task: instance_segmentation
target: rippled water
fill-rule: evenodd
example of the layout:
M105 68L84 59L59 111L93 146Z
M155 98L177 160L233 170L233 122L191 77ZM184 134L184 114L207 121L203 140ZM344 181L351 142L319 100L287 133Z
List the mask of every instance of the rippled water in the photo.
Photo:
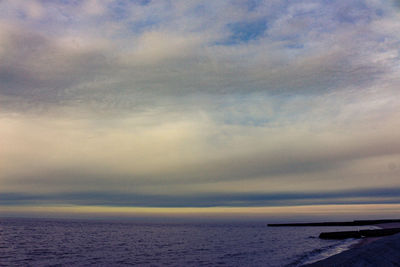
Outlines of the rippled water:
M321 231L337 230L337 227L296 227L274 228L267 227L265 223L234 223L230 224L214 223L201 224L191 223L170 223L166 224L156 223L107 222L54 220L26 219L0 219L0 266L16 265L45 266L51 265L80 266L94 265L99 266L125 266L129 265L146 266L280 266L288 265L297 266L310 260L323 258L347 248L351 241L330 241L317 239L318 235ZM344 231L352 228L346 227L340 227Z

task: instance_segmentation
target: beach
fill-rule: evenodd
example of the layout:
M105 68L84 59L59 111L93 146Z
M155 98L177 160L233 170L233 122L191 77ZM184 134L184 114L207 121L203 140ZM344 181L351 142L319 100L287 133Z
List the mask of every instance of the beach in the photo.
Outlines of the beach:
M400 266L400 233L392 236L368 238L363 239L351 249L317 262L303 266L314 267L323 267L335 266L337 267L344 266ZM379 224L378 227L386 229L400 227L400 223L390 223L386 224Z

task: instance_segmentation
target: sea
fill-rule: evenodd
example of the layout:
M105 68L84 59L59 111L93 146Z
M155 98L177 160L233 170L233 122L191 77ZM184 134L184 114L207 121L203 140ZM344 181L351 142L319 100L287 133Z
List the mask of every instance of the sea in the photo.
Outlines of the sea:
M320 232L365 229L369 227L268 227L266 222L168 222L102 221L59 219L0 218L0 266L300 266L320 260L348 249L358 241L353 239L341 240L323 240L318 238Z

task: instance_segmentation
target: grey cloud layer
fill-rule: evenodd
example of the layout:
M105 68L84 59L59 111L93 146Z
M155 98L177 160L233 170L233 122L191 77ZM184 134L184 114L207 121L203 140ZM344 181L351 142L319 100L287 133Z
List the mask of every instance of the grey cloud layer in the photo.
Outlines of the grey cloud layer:
M3 190L14 192L57 192L91 190L109 190L139 192L160 192L175 194L189 191L200 192L230 190L234 192L260 190L267 192L293 190L318 190L322 185L331 189L364 188L386 184L398 185L400 147L397 141L397 113L374 125L380 129L371 128L369 120L359 125L345 126L303 123L284 127L222 126L206 120L201 121L192 115L183 120L170 122L180 117L164 117L154 121L130 119L126 122L114 122L110 126L87 124L87 120L75 121L43 118L39 119L2 119L3 131L3 148L0 154L3 164L2 172ZM388 168L390 164L395 168Z
M17 109L19 101L26 102L32 106L67 104L76 106L83 102L91 108L121 109L141 105L146 105L163 97L190 94L223 94L258 92L281 94L319 94L352 86L359 87L365 86L392 70L397 61L398 38L374 25L396 15L385 9L384 4L377 6L355 2L352 6L342 3L333 3L326 6L314 1L308 3L285 6L274 4L260 3L251 11L243 11L239 3L220 6L216 4L177 4L173 6L157 3L125 7L129 11L108 11L106 3L98 1L98 9L103 8L103 16L99 17L87 10L88 14L80 12L75 15L73 6L58 4L69 19L65 22L56 19L46 12L55 6L42 6L43 18L20 21L3 22L1 27L2 61L1 77L3 85L0 92L8 101L1 101L10 108ZM246 37L239 44L218 44L218 40L231 33L228 26L237 21L253 20L264 16L268 26L264 33L253 40ZM222 17L214 16L215 27L206 27L211 15L198 11L202 9L218 12L224 10ZM47 25L38 22L47 19L60 27L68 27L64 35L60 29L52 29L51 34L46 32ZM136 20L142 21L143 29L128 28ZM94 21L104 27L103 32L97 28L91 33ZM80 28L72 22L79 17L83 24ZM196 29L190 29L194 21L201 21ZM112 21L112 16L120 15L125 19ZM243 31L244 36L251 35L252 28ZM115 9L118 3L109 3L108 8ZM271 6L276 9L275 13L265 11ZM359 9L354 14L344 10L353 9ZM26 25L33 20L37 28ZM4 1L5 9L13 9ZM297 25L296 31L290 31L293 25ZM114 39L101 38L102 34ZM160 17L151 22L153 16Z
M0 197L0 205L23 205L28 202L38 205L54 204L69 205L122 206L149 207L214 207L222 206L229 207L233 206L240 207L275 206L322 204L388 204L399 203L400 188L376 188L378 189L344 191L338 192L285 193L261 194L263 193L227 193L213 194L191 195L155 195L133 194L127 194L119 192L89 192L39 195L31 194L2 194Z

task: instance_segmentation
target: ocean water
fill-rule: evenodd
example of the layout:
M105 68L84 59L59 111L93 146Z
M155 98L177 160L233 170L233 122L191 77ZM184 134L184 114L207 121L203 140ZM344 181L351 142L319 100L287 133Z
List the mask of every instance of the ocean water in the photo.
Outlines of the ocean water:
M351 239L343 241L322 240L318 238L320 232L327 231L360 229L356 227L267 227L267 223L157 223L119 222L28 219L0 219L0 266L159 266L297 266L324 258L345 250L357 241Z

